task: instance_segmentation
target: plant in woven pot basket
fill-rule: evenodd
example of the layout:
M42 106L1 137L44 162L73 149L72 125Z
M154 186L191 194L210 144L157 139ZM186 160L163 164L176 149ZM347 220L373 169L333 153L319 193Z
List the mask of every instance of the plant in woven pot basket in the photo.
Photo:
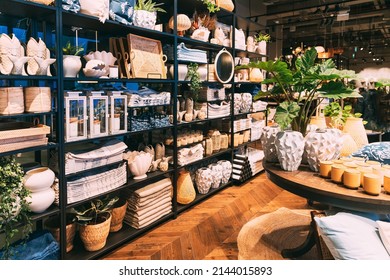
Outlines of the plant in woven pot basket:
M119 197L109 198L108 196L102 199L96 199L92 200L89 204L84 204L77 208L72 208L72 212L75 214L77 223L79 224L79 234L84 246L87 251L96 251L102 249L106 245L106 241L109 234L112 217L111 211L114 204L118 201Z

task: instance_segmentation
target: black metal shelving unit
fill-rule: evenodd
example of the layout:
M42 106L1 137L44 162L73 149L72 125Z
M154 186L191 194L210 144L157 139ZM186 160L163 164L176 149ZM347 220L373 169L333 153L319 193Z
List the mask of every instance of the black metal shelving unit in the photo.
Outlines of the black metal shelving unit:
M220 191L232 185L232 180L206 194L197 194L196 198L192 203L185 205L178 204L176 200L177 192L177 179L182 168L190 168L220 159L228 159L233 161L234 153L238 147L230 147L196 161L180 166L177 159L178 149L183 148L177 146L178 130L186 127L199 126L210 127L211 122L219 122L223 120L230 120L232 128L234 118L245 117L248 113L234 115L234 98L227 99L230 103L231 112L229 116L210 118L188 122L178 122L177 118L173 118L173 122L170 126L158 127L136 131L128 131L123 133L68 142L65 141L64 112L64 92L73 89L78 86L101 86L109 84L125 84L129 83L158 84L171 88L171 104L157 106L171 106L171 115L176 116L179 109L176 102L182 93L182 88L187 82L178 80L178 64L184 62L179 60L175 54L168 62L175 68L174 75L171 79L104 79L84 77L72 78L64 77L62 64L63 54L58 46L63 46L65 42L65 36L74 36L73 26L99 33L99 45L108 46L108 37L125 36L130 33L161 41L162 45L168 44L173 46L173 54L177 53L177 45L183 42L186 46L208 51L208 63L212 63L213 57L224 48L231 53L233 57L245 54L247 57L260 59L266 56L235 49L234 40L231 46L227 47L176 35L176 23L173 30L163 32L125 25L109 19L102 23L95 17L83 14L66 11L62 8L62 1L56 0L54 6L48 6L24 0L2 0L0 23L2 17L16 19L9 22L9 26L15 25L18 19L29 17L39 27L30 29L27 36L38 38L38 31L43 33L44 39L50 38L48 46L55 50L52 55L56 58L54 76L38 76L0 75L0 85L15 86L22 84L26 86L42 83L49 84L55 92L55 108L46 113L27 113L9 116L0 116L1 120L6 118L19 119L40 117L44 119L48 118L52 129L52 134L47 145L22 149L1 153L0 156L31 152L35 153L35 158L40 162L41 154L54 150L58 157L58 166L59 194L60 198L58 206L53 205L43 213L31 215L34 222L41 222L45 219L54 215L59 215L61 220L60 241L60 259L98 259L121 245L134 239L164 222L175 218L181 213ZM82 145L91 142L97 142L116 138L131 141L141 134L149 134L161 130L170 130L173 136L172 154L173 158L168 171L156 171L148 174L147 179L135 180L128 175L127 183L113 190L73 203L67 203L67 180L75 176L82 176L84 172L99 172L100 167L72 174L65 174L65 152L73 149L73 145ZM65 228L67 211L71 208L86 202L94 198L121 191L130 188L134 190L167 177L171 178L173 186L172 212L155 222L141 229L135 229L125 224L120 231L109 235L106 246L101 250L94 252L89 252L84 249L80 239L76 237L74 243L74 248L71 252L66 253L66 232ZM191 16L195 8L203 5L201 1L193 0L188 1L170 0L160 1L169 13L160 16L163 22L168 22L170 16L176 17L180 12ZM231 12L222 9L217 14L218 19L223 23L242 29L249 34L265 28ZM229 92L230 96L234 96L235 88L238 84L231 80ZM217 85L222 85L214 81L204 81L202 86ZM113 163L106 167L114 167L120 163ZM128 109L145 108L149 106L141 106ZM230 136L233 144L233 132ZM234 38L234 27L231 35Z

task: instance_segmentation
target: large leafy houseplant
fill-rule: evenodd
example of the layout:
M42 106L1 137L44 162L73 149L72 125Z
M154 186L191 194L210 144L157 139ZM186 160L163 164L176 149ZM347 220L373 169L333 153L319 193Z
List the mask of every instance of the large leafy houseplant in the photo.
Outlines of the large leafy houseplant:
M258 99L261 97L270 95L276 98L279 102L275 115L275 120L283 130L291 126L292 130L298 131L305 135L307 126L323 98L334 98L334 99L359 96L355 90L348 87L344 82L344 78L350 79L355 77L354 71L337 70L334 62L330 59L321 62L317 62L317 52L314 48L310 48L302 55L295 60L290 64L281 60L275 60L251 62L247 65L237 67L236 69L245 68L258 68L267 72L270 77L262 82L262 84L273 85L268 92L260 92L253 98Z
M0 157L0 233L3 237L0 236L0 254L2 259L10 259L13 254L12 245L13 239L16 237L23 240L26 240L32 230L32 223L29 215L30 211L29 204L26 199L30 196L30 191L23 187L23 181L24 173L21 166L16 161L15 156L7 156L3 157Z

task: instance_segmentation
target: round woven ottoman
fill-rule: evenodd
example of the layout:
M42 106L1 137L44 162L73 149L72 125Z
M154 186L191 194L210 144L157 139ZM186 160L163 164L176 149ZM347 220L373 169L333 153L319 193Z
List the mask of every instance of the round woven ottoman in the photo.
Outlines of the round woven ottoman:
M280 252L284 249L294 248L302 244L305 240L308 234L311 220L310 213L311 210L292 210L282 207L275 211L262 215L251 220L244 225L240 231L237 238L238 253L238 260L284 260ZM299 258L305 260L314 259L318 259L315 245L311 250Z

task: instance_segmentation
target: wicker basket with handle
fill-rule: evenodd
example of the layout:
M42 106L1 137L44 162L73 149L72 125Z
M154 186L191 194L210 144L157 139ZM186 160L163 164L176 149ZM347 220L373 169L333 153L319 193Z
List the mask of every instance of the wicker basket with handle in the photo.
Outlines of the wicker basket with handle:
M44 112L49 112L51 109L51 91L50 87L26 87L25 90L25 108L26 112L37 112L35 113Z
M0 114L4 115L19 114L23 113L24 111L24 103L23 88L21 87L4 87L0 88Z

